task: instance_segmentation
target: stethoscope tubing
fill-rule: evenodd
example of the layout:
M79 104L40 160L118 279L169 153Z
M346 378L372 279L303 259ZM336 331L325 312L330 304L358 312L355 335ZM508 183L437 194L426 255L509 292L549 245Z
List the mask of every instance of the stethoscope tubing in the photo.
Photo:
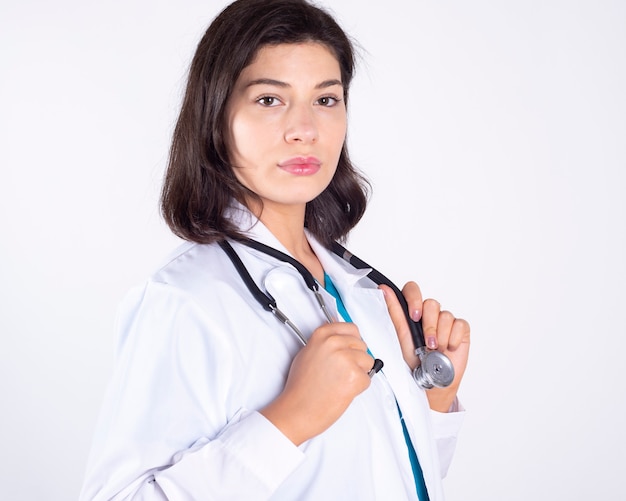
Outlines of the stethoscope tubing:
M302 345L306 346L307 342L305 337L295 324L279 309L275 300L269 293L264 293L256 284L238 255L231 245L225 240L219 242L220 246L228 256L235 267L246 286L260 305L266 310L272 313L283 323L290 327Z
M303 346L307 344L306 338L298 328L278 307L275 299L267 291L263 292L255 283L241 259L228 241L224 240L219 242L220 247L225 251L249 290L264 309L271 312L283 323L289 327ZM288 255L254 240L248 239L239 242L284 262L291 264L301 275L309 289L313 291L320 307L325 316L328 323L332 323L336 321L332 316L319 290L319 285L311 273L298 261ZM384 364L382 360L375 358L372 367L367 374L371 378L382 369Z
M421 362L413 371L414 378L419 385L426 389L436 386L445 387L451 383L454 377L454 368L450 361L443 353L426 349L421 321L416 322L412 320L407 302L399 288L390 280L377 270L351 253L338 243L333 242L330 250L349 263L357 269L369 269L367 276L378 285L386 285L392 289L403 309L410 331L416 354ZM306 347L307 341L303 334L278 307L275 300L267 291L263 292L255 283L235 250L227 240L223 240L218 243L230 259L247 287L257 301L264 309L273 313L280 321L288 326L295 334L302 345ZM293 266L300 274L308 287L314 294L320 307L329 323L336 322L327 308L322 295L319 290L319 285L311 273L298 261L292 257L276 249L251 239L239 239L238 242ZM373 367L368 373L371 378L382 368L383 362L379 359L375 359Z
M448 387L454 379L455 373L454 366L446 355L436 350L429 351L426 347L421 319L415 322L411 317L407 301L399 288L390 280L377 270L350 252L337 242L333 242L331 246L332 251L358 269L369 269L368 278L378 285L386 285L392 289L403 309L408 324L416 355L420 362L413 370L413 376L416 382L424 389L430 389L434 387Z
M425 342L421 320L416 322L411 318L408 304L401 290L389 279L370 265L351 253L339 243L333 242L330 249L337 255L358 269L371 269L367 276L378 285L385 285L391 288L396 296L401 305L410 329L411 335L415 350L425 347Z

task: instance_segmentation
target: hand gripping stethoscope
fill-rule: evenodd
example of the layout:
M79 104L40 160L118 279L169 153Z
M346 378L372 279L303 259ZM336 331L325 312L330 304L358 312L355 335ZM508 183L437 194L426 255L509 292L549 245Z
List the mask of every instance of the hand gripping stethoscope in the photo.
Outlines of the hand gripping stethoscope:
M401 291L387 278L375 269L352 254L339 244L335 242L331 246L331 251L358 269L371 269L367 276L378 285L387 285L393 290L403 308L409 327L416 354L421 363L413 370L414 380L424 389L449 386L454 378L454 368L448 357L439 351L426 349L421 321L415 322L410 317L408 305ZM296 325L278 308L275 300L269 293L265 293L256 285L239 256L227 240L223 240L218 243L230 259L247 287L254 297L264 309L273 313L278 319L292 330L301 344L306 346L306 339ZM310 272L299 262L290 256L271 247L251 239L242 239L238 242L293 266L300 274L307 286L314 294L328 322L335 322L332 317L319 290L319 285ZM379 359L375 359L373 367L369 372L370 378L383 367L383 362Z

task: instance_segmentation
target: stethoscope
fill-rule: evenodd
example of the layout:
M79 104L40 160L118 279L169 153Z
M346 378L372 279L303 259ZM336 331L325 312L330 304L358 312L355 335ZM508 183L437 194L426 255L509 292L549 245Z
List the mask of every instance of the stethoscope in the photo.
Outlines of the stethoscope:
M454 380L454 368L448 357L439 351L426 349L421 321L416 322L411 319L407 302L399 288L381 273L348 251L335 241L331 246L331 251L358 269L371 269L367 276L378 285L387 285L393 290L403 308L409 327L416 354L421 363L413 370L413 376L418 385L425 389L436 387L447 387ZM224 240L218 243L230 259L245 284L257 302L266 310L274 314L283 324L287 325L304 347L307 343L305 337L295 324L279 309L275 300L267 291L263 292L256 284L247 270L241 259L228 241ZM236 241L293 266L302 277L306 285L313 293L327 321L331 323L335 321L328 309L322 295L319 290L319 285L311 273L298 261L292 257L280 251L252 239L242 239ZM372 377L383 368L383 362L379 359L375 359L373 366L368 375Z

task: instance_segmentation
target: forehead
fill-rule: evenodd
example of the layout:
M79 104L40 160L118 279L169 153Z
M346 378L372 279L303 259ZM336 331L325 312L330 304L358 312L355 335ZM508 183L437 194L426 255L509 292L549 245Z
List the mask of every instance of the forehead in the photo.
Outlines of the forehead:
M335 54L327 45L317 42L304 42L302 43L289 43L263 46L258 49L251 61L243 70L240 77L246 74L262 72L284 72L294 69L298 71L305 69L335 73L335 77L339 79L341 72L339 62Z

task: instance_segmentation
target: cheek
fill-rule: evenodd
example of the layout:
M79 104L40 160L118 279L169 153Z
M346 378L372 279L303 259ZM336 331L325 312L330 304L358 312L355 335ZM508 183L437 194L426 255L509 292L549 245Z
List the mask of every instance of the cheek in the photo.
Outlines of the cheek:
M224 120L222 128L224 132L224 144L226 151L228 155L228 159L231 164L236 163L236 158L237 144L235 130L235 119L231 111L228 106L227 109Z
M235 117L229 118L228 129L228 148L230 156L232 162L237 163L237 159L241 157L242 152L246 151L245 138L246 138L245 129L241 121Z
M264 157L264 152L271 148L275 141L275 132L271 123L263 123L243 117L235 117L231 120L229 129L230 141L230 145L229 149L233 155L233 160L238 159L240 162L256 164L260 159Z
M335 139L335 144L339 144L343 145L346 138L347 130L347 117L344 115L341 119L335 120L331 125L331 129L333 132L333 136Z
M344 144L346 139L347 129L345 122L343 125L337 125L334 131L333 138L334 136L334 147L336 151L336 156L338 160Z

